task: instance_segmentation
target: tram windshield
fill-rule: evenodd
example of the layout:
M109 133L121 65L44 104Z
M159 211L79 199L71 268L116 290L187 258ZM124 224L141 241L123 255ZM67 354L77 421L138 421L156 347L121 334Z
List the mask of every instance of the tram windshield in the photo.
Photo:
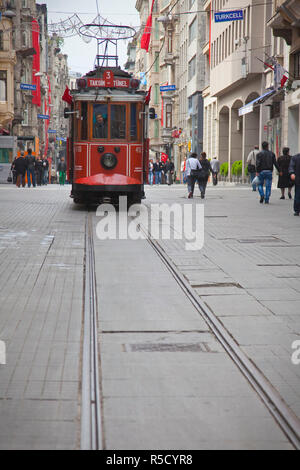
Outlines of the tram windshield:
M107 124L108 116L108 106L103 104L98 104L93 106L93 138L107 138L108 136L108 128Z
M126 105L111 105L111 138L114 139L126 139Z

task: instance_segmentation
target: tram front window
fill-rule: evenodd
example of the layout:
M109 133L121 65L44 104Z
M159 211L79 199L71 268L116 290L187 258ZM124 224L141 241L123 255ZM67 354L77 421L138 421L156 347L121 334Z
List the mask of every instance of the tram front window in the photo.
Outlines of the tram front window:
M107 105L100 105L98 104L93 106L93 138L103 139L107 139L108 133L108 129L107 122L108 112Z
M124 105L111 105L111 138L114 139L126 139L126 106Z

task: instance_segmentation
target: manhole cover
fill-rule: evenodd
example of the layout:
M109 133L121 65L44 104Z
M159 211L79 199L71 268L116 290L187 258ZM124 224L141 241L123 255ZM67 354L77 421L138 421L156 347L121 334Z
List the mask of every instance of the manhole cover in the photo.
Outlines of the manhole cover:
M210 352L217 352L211 350L207 343L201 342L203 343L143 343L129 344L130 351L133 352L205 352L203 353Z

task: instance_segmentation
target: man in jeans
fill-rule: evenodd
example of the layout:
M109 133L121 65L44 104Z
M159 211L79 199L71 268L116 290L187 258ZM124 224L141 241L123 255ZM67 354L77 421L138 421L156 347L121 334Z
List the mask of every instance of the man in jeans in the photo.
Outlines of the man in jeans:
M36 187L35 167L36 161L35 156L32 155L32 151L29 147L28 151L28 155L26 156L27 170L27 176L28 186L30 189L31 185L31 179L32 177L32 181L33 187Z
M260 181L258 186L258 190L260 195L260 203L264 202L268 205L270 199L272 183L273 171L274 165L279 172L279 168L274 153L268 150L268 142L262 142L262 150L257 154L256 161L256 173ZM264 182L266 187L266 193L264 193Z
M294 214L295 216L299 216L300 212L300 153L298 154L293 156L291 160L289 168L289 172L291 179L291 180L295 182L295 188L294 209Z

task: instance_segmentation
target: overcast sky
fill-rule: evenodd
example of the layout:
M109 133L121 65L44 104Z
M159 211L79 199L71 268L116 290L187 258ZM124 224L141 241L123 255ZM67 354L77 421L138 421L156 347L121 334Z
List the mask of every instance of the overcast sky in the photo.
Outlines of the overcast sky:
M46 3L48 10L48 23L56 23L62 20L66 20L75 13L78 15L83 23L87 23L92 22L97 15L97 0L41 0L37 3ZM65 38L65 43L63 47L62 52L68 55L68 63L71 70L82 74L86 73L94 68L94 63L97 52L97 41L93 39L88 45L79 37ZM98 0L99 14L112 23L130 26L137 28L139 24L139 15L135 8L136 0ZM128 41L120 41L118 47L119 65L123 66L127 59L127 47Z

